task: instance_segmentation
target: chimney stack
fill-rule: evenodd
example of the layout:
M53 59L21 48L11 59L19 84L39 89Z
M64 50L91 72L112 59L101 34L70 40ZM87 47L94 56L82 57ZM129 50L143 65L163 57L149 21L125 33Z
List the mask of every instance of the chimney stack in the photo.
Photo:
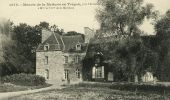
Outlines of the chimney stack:
M49 39L47 38L50 37L52 34L52 32L46 29L42 29L42 38L41 42L42 44L45 40Z

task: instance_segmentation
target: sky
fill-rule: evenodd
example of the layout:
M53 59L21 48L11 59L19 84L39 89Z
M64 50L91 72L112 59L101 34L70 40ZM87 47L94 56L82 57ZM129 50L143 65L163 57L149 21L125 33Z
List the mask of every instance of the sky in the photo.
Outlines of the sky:
M50 25L56 24L60 28L62 28L66 31L64 32L71 31L75 31L79 32L84 33L83 28L85 27L89 27L93 29L97 29L99 28L99 24L96 19L95 17L97 5L85 6L75 6L74 9L51 9L45 10L47 9L39 10L37 6L16 6L9 6L9 4L16 3L20 5L24 3L34 4L41 3L39 4L45 3L43 4L52 3L60 4L67 3L82 3L80 4L89 3L95 3L98 1L96 0L0 0L0 16L1 20L3 18L9 19L15 23L16 25L20 23L26 23L30 25L34 25L38 24L42 21L46 21L50 23ZM169 8L170 10L170 0L145 0L145 3L153 3L155 7L155 9L160 11L161 14L164 14ZM141 27L141 29L147 33L152 34L154 34L155 33L153 27L150 23L147 19ZM71 7L73 6L68 6Z

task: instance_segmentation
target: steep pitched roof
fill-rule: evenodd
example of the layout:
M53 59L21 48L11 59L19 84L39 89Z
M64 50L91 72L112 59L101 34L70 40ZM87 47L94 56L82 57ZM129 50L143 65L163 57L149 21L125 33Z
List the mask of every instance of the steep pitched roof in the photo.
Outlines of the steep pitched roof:
M76 46L79 42L80 44L84 43L84 40L82 36L80 35L76 35L72 36L64 36L62 37L65 47L66 48L62 51L67 52L71 50L75 49Z
M80 44L84 43L84 40L82 36L81 35L67 36L63 36L57 33L51 33L53 34L46 39L48 40L46 40L38 46L37 51L44 51L44 47L45 45L49 45L49 51L62 50L60 51L66 52L70 52L68 51L73 50L75 49L77 44L80 43Z
M60 36L61 37L60 35L56 33L51 33L53 34L46 39L48 40L46 40L38 46L37 51L43 51L44 49L44 45L49 45L49 51L58 50L62 50L63 48L63 42L62 44L61 40Z

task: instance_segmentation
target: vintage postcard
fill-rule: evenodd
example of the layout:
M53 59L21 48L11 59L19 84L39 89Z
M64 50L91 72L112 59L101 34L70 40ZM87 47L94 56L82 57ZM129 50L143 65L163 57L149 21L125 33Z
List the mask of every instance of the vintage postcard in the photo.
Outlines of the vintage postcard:
M170 98L170 0L0 0L0 100L169 100Z

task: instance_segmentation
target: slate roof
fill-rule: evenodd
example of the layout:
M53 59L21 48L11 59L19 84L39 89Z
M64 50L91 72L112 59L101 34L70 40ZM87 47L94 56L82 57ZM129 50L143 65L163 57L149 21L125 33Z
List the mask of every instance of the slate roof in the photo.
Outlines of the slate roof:
M98 44L103 43L107 43L123 40L121 39L125 39L128 37L125 35L120 36L116 35L112 35L114 36L103 37L99 38L94 37L96 38L91 38L90 41L91 44Z
M77 35L73 36L63 36L62 38L65 46L64 51L65 52L67 52L71 50L74 50L77 44L81 44L85 42L84 41L81 35Z
M82 36L80 35L68 36L64 36L60 35L57 33L51 33L53 34L46 39L48 40L46 40L38 46L37 51L44 51L44 47L45 45L49 45L49 50L47 51L54 51L59 50L65 52L75 51L73 50L76 49L76 45L79 44L83 44L84 42L84 40Z

